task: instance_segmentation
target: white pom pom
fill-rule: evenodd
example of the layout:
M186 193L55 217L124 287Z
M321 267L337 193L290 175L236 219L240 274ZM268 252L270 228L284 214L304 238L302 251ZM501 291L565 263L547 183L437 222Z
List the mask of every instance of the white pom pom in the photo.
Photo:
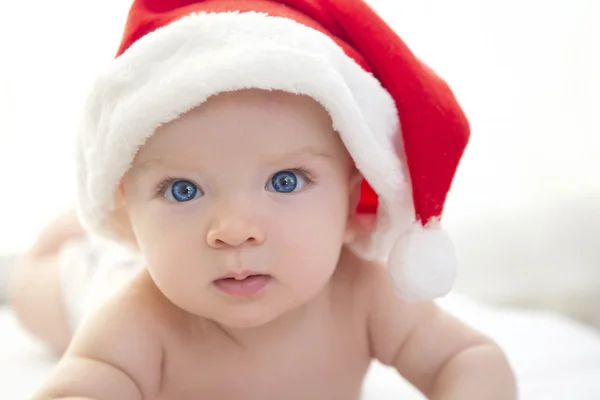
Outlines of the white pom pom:
M392 249L388 261L388 268L396 288L401 296L408 301L432 299L446 295L452 289L457 273L457 260L453 242L446 232L438 228L424 228L420 225L416 225L409 232L398 239Z

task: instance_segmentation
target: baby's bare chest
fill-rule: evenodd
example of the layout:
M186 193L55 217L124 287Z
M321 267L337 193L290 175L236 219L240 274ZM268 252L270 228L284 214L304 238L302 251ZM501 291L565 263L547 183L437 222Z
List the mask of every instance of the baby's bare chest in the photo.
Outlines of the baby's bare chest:
M292 336L287 340L265 338L265 342L254 348L246 348L216 343L211 347L201 346L197 349L172 348L165 358L161 399L249 400L294 399L350 400L359 398L363 379L370 364L370 355L366 333L362 330L348 326L337 326L331 323L331 326L307 326L305 331Z

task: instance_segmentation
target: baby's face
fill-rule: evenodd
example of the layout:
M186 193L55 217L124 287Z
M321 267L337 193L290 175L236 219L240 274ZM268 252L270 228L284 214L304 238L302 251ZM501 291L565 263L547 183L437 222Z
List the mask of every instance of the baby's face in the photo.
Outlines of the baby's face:
M135 239L146 260L149 272L158 287L174 304L191 313L212 319L229 327L240 328L264 324L314 298L327 284L336 267L342 246L352 235L352 217L360 180L338 135L333 131L328 114L314 101L306 97L277 92L248 90L219 95L174 121L161 127L140 150L123 182L124 199Z

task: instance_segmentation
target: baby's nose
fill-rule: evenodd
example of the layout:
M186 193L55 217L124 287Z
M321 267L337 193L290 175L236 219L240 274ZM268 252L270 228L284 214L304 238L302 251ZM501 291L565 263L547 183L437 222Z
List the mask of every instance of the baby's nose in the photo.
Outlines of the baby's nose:
M211 228L207 234L207 242L209 246L215 248L238 247L245 244L254 245L258 245L263 243L266 235L262 229L254 222L238 219L221 220L215 223Z

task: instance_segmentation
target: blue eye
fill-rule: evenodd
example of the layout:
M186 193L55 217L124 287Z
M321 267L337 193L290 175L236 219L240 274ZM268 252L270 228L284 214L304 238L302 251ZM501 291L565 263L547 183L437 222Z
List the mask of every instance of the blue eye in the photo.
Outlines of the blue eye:
M164 198L171 202L186 202L194 199L198 197L202 194L199 188L193 183L189 181L185 180L175 180L165 186L163 193Z
M287 170L289 171L281 171L275 174L271 179L267 186L267 190L273 190L280 193L290 193L303 188L307 183L308 179L304 176L295 172Z

